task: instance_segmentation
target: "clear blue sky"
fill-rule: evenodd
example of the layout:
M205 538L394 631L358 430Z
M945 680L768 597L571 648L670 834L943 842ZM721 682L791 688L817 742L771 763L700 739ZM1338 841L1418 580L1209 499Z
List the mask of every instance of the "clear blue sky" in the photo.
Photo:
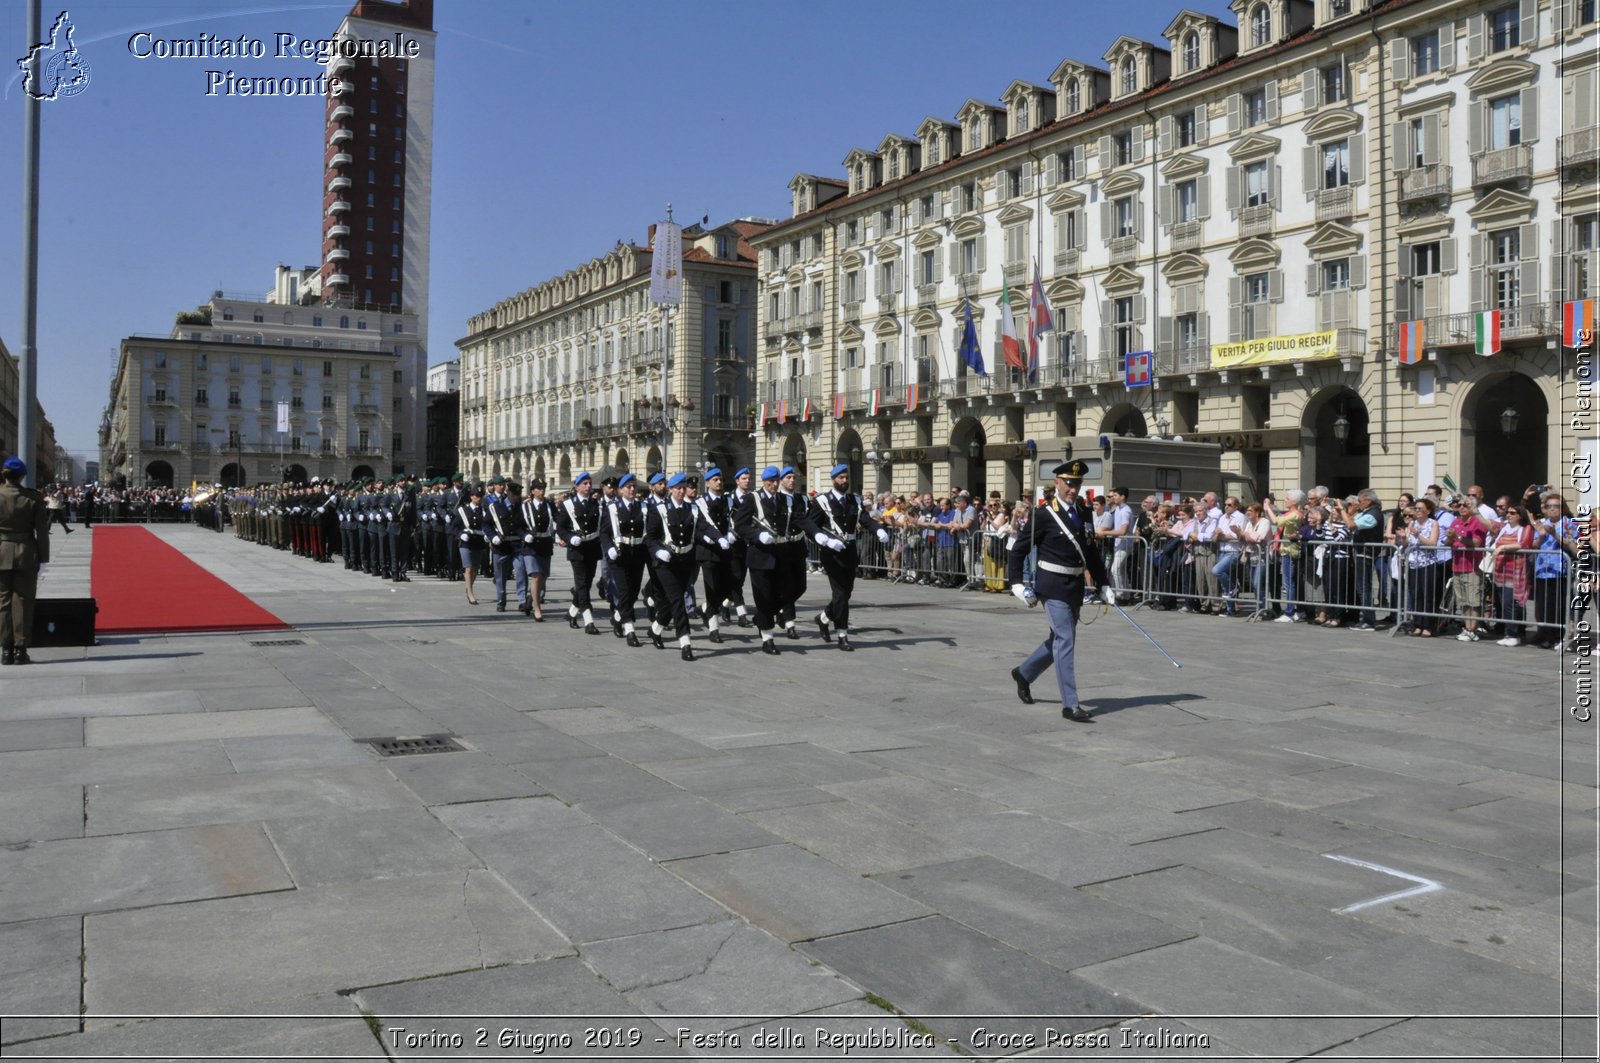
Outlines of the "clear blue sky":
M1223 0L1039 3L1031 11L934 0L774 2L566 3L501 0L436 0L437 56L430 351L433 363L453 357L469 314L608 250L619 239L639 241L670 200L680 221L789 215L787 183L798 170L842 177L841 161L854 146L874 148L888 131L910 135L928 114L951 117L968 97L994 100L1017 78L1043 84L1063 57L1095 62L1120 32L1153 40L1184 5L1232 20ZM274 33L326 38L351 4L218 3L214 0L77 0L68 6L93 80L79 97L43 103L39 395L63 445L92 459L119 340L130 333L167 333L175 312L203 302L214 288L266 291L274 264L313 265L320 250L323 108L321 99L206 97L206 69L235 69L243 76L317 74L312 62L269 57ZM22 99L13 60L26 55L24 4L9 0L0 9L0 203L0 337L14 354L21 346ZM268 42L267 60L139 60L129 53L128 37L142 29L161 37L247 36ZM46 0L42 18L47 33L63 0Z

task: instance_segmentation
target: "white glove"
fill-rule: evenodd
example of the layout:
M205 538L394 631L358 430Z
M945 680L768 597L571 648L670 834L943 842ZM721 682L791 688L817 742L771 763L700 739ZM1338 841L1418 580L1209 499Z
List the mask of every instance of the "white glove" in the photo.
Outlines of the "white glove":
M670 562L672 554L665 549L655 551L655 556L658 561L665 563Z
M607 550L607 556L610 561L617 561L619 556L618 550L614 547L612 547Z
M836 552L840 552L844 550L846 544L843 540L837 539L829 539L826 544L828 548Z
M1024 583L1012 584L1011 590L1014 596L1025 605L1033 605L1033 596Z
M1116 597L1114 588L1110 586L1105 586L1101 588L1101 598L1104 603L1108 605L1112 605L1116 604Z
M534 536L530 533L531 534L525 534L523 538L524 543L529 545L533 544L534 540Z
M824 532L817 532L814 537L815 540L818 545L831 547L831 540Z
M581 540L579 536L573 536L569 538L569 545L573 547L577 547L581 545Z
M889 541L889 535L887 531L879 528L876 533L879 542L886 545Z
M731 549L731 539L725 535L717 541L721 549L726 550Z
M758 534L759 541L765 545L772 545L775 541L774 537L769 533L764 531Z
M497 546L501 545L502 541L502 536L497 535L492 538L492 545Z
M460 535L460 541L464 543L470 543L470 534L467 532L462 532Z

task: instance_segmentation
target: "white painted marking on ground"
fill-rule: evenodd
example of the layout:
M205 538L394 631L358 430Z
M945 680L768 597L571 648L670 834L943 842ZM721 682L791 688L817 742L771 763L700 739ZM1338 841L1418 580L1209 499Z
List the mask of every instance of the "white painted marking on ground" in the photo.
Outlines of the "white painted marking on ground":
M1335 854L1322 854L1327 858L1347 864L1383 873L1419 884L1415 887L1354 904L1335 910L1339 913L1350 913L1378 905L1442 890L1442 884L1436 881L1381 865Z

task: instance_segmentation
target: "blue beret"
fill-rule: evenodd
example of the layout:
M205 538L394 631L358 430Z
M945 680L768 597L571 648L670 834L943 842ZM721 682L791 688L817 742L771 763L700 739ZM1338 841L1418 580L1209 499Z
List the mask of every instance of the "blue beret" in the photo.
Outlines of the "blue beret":
M739 476L749 475L751 471L748 467L740 467L733 476L736 480Z
M762 470L761 477L762 481L777 480L780 474L779 469L773 465L769 465Z
M665 481L665 475L661 472L656 472L649 477L649 484L653 485Z
M576 476L573 481L574 486L586 480L592 480L591 474L587 471L583 471Z
M782 470L781 475L784 476L794 475L797 471L793 465L786 465Z
M707 481L714 477L718 477L722 476L722 472L720 468L714 466L705 472L704 479Z
M625 473L618 480L617 485L619 488L634 482L636 477L631 473Z
M667 487L672 488L682 486L686 483L687 479L686 473L678 472L667 480Z
M13 456L6 459L1 467L7 472L12 472L25 476L27 471L25 463L19 457Z
M848 464L841 462L833 467L830 472L830 478L848 474L850 470Z

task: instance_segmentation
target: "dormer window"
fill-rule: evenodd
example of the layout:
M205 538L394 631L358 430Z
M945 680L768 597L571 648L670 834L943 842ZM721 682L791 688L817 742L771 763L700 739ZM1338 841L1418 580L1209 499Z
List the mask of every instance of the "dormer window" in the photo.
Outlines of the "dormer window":
M1080 109L1080 89L1078 80L1074 78L1066 83L1066 109L1068 113L1077 113Z
M1332 18L1339 18L1349 14L1352 8L1351 0L1329 0L1329 10Z
M938 135L929 138L925 149L926 165L930 167L940 164L940 140Z
M1250 20L1251 43L1252 47L1260 47L1269 44L1272 38L1271 29L1272 18L1269 6L1265 3L1260 3L1252 10Z
M1137 67L1136 62L1132 55L1124 58L1120 69L1121 85L1121 94L1130 95L1137 91Z
M890 180L898 179L900 176L900 150L894 150L890 152L889 173Z
M1015 113L1015 127L1017 133L1026 132L1029 128L1029 107L1027 97L1019 97L1016 102Z
M981 127L978 118L973 118L968 123L966 129L966 151L971 152L977 151L982 146L981 139Z
M1198 33L1192 30L1184 36L1182 51L1183 62L1185 71L1193 71L1200 68L1200 39Z

